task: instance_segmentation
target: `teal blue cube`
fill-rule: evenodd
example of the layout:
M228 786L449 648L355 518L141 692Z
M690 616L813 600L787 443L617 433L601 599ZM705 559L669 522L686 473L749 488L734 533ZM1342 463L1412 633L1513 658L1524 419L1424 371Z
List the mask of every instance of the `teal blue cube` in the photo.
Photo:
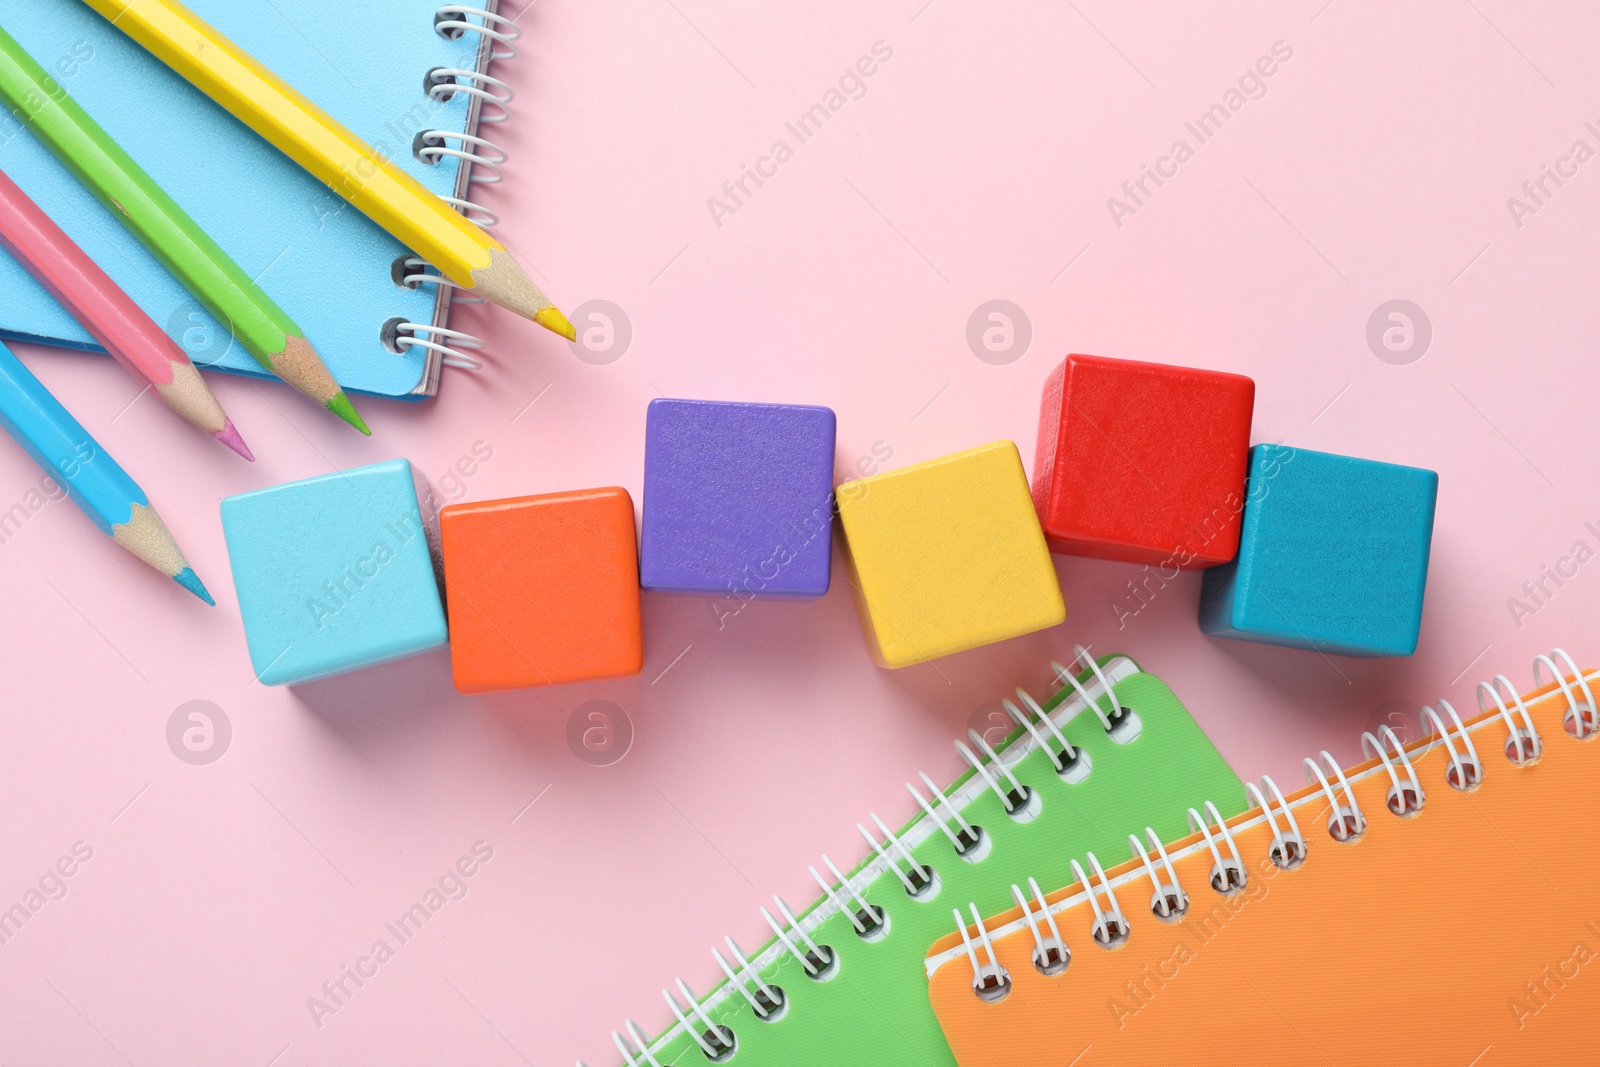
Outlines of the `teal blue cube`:
M293 685L377 665L447 645L447 627L436 572L432 519L423 513L414 468L402 459L301 480L223 499L222 522L253 669L264 685Z
M1205 572L1200 607L1200 628L1209 635L1344 655L1372 657L1412 655L1418 642L1439 479L1435 471L1264 443L1251 449L1239 552L1233 561Z

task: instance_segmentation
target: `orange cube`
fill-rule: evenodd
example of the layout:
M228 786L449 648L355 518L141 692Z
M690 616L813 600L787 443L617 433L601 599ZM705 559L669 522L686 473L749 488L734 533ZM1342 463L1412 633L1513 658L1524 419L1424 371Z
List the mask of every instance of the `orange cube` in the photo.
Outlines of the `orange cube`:
M460 692L475 693L635 674L642 669L642 636L633 502L625 488L610 487L447 506L440 518L454 683Z

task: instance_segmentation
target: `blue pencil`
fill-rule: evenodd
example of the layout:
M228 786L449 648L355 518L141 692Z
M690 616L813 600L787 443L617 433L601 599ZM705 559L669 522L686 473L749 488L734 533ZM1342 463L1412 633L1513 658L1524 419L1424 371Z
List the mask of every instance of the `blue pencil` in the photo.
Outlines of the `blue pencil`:
M0 424L48 474L64 487L73 501L105 535L213 607L215 603L150 503L145 493L9 349L0 343Z

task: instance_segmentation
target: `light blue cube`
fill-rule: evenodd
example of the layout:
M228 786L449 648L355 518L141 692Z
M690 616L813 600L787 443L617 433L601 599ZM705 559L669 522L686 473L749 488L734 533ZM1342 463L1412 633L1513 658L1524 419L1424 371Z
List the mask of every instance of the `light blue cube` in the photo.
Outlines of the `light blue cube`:
M293 685L391 661L447 645L447 631L431 541L431 521L424 518L413 468L402 459L316 477L225 498L221 506L222 522L253 668L259 680L268 685Z
M1438 485L1438 474L1429 470L1263 443L1251 448L1248 487L1237 559L1205 572L1200 605L1200 628L1210 635L1352 656L1400 656L1413 654L1418 641Z

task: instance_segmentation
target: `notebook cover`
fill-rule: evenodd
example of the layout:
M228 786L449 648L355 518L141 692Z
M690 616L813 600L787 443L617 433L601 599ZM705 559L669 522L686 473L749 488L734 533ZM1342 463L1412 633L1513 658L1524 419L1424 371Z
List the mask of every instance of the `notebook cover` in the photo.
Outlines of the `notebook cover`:
M427 324L434 318L435 287L401 288L392 279L391 266L407 249L78 0L34 0L6 5L0 22L195 220L297 321L347 391L408 397L425 381L426 351L391 352L379 338L391 318ZM464 93L443 104L428 99L423 77L434 67L475 68L479 38L474 32L448 42L433 29L438 0L272 0L187 0L193 10L439 195L452 194L458 166L453 158L431 167L413 157L412 139L423 128L462 131L469 109ZM15 118L0 115L0 166L202 366L260 376L265 373L255 361ZM99 351L89 335L12 259L0 251L0 336Z
M1237 821L1233 832L1249 876L1244 889L1225 898L1207 885L1213 860L1203 846L1182 858L1173 852L1178 880L1192 901L1182 920L1162 923L1149 912L1150 883L1141 870L1116 893L1131 927L1126 945L1110 951L1092 941L1088 905L1068 901L1055 919L1074 956L1064 972L1046 978L1030 964L1034 940L1027 926L999 933L1020 911L990 917L985 924L1013 987L1004 999L985 1003L972 990L972 967L956 935L945 936L930 952L930 996L962 1067L1080 1067L1259 1062L1288 1067L1358 1064L1553 1065L1593 1063L1600 1032L1594 969L1600 960L1600 794L1594 789L1600 749L1563 729L1567 700L1552 684L1531 711L1544 749L1539 761L1517 767L1503 753L1509 733L1497 710L1471 733L1485 770L1480 786L1465 793L1446 784L1447 753L1439 742L1411 757L1427 798L1420 812L1402 819L1384 805L1391 782L1377 760L1348 772L1368 826L1354 843L1334 842L1325 830L1331 809L1319 787L1290 795L1312 798L1294 811L1309 848L1303 865L1281 870L1265 857L1273 835L1255 809ZM1046 898L1052 903L1079 894L1075 886Z
M766 946L772 961L757 968L767 982L781 986L789 1000L784 1015L775 1022L761 1022L743 997L724 983L708 1001L710 1017L735 1031L735 1060L743 1067L814 1067L818 1064L869 1063L877 1067L944 1067L954 1063L928 1003L922 961L927 945L953 927L951 908L973 901L992 911L1010 902L1010 885L1030 874L1056 882L1068 877L1068 861L1086 850L1125 850L1128 827L1150 824L1167 833L1181 832L1185 797L1213 795L1226 812L1245 808L1243 786L1166 685L1152 674L1134 673L1112 682L1119 702L1141 717L1139 736L1124 745L1110 739L1096 715L1081 711L1062 731L1089 754L1092 769L1084 780L1070 784L1060 780L1046 755L1019 729L998 752L1005 760L1013 744L1027 751L1009 765L1017 778L1037 792L1041 807L1032 822L1014 822L995 793L969 771L947 793L971 784L974 798L958 808L993 839L988 856L974 863L959 858L947 837L936 829L910 851L939 875L940 887L933 899L911 900L896 874L869 863L878 875L856 879L865 899L889 913L888 933L878 941L862 942L847 916L824 901L800 920L815 942L835 948L840 959L833 978L818 982L782 947ZM699 1063L706 1056L678 1027L651 1045L660 1064ZM1074 691L1066 687L1043 705L1047 712L1069 703ZM898 832L904 840L929 820L922 816ZM1106 665L1131 669L1131 661L1117 658Z

